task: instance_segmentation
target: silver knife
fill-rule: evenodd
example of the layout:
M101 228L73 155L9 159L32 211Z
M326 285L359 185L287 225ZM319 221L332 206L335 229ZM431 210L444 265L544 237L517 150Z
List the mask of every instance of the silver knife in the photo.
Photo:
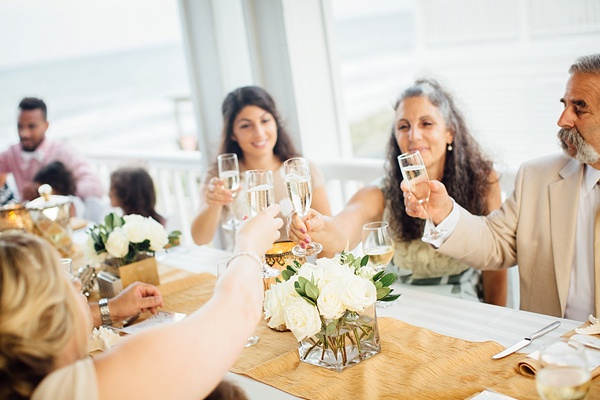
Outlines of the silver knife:
M534 340L552 331L560 326L560 321L556 321L527 337L501 352L497 354L492 357L494 359L499 359L509 355L513 353L530 344Z

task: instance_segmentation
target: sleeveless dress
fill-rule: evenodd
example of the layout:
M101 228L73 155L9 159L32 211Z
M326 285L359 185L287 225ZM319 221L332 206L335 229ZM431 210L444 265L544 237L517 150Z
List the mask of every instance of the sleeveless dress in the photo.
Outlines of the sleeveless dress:
M44 378L37 387L31 396L31 400L52 400L56 399L67 400L77 400L81 399L92 400L97 400L99 397L97 380L93 361L91 357L87 357L51 373Z

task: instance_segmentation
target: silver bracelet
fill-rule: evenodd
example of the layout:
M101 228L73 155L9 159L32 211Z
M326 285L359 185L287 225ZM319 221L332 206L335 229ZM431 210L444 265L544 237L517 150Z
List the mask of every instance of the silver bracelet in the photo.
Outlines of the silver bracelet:
M106 298L101 298L98 303L101 319L102 325L111 325L113 321L112 320L110 316L110 312L108 304L108 299Z
M261 258L255 253L242 251L232 256L227 263L227 267L228 269L230 263L235 259L242 256L246 256L251 258L257 262L258 262L260 270L262 271L263 267L263 262Z

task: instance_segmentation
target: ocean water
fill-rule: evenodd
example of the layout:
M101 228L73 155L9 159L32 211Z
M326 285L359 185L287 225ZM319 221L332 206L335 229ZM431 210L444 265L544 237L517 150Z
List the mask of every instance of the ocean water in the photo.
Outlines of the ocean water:
M67 140L76 147L109 150L116 148L134 148L140 150L174 150L178 148L177 139L180 133L194 135L196 131L191 103L180 103L180 130L175 117L175 98L189 98L190 92L183 47L180 43L171 45L21 67L0 71L0 149L17 141L16 122L18 103L24 95L43 98L48 105L50 127L47 133L48 137ZM406 12L336 21L334 25L335 47L337 51L347 115L352 117L351 122L390 105L397 93L413 77L409 71L414 62L414 19L411 13Z
M175 117L175 98L189 96L189 86L184 54L180 44L158 47L29 66L0 71L0 147L17 142L16 120L19 100L25 96L41 97L47 103L50 125L48 137L67 140L75 146L83 148L110 149L116 147L125 147L141 149L176 149L178 132ZM184 109L182 125L188 130L193 130L193 117L189 107Z

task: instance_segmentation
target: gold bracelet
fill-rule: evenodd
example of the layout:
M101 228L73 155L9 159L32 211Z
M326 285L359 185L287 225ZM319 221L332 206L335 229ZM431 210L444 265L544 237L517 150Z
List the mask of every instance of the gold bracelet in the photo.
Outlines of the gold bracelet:
M261 258L255 253L242 251L232 256L227 263L227 267L228 269L230 263L235 259L242 256L247 256L258 262L260 270L262 271L263 267L263 262Z

